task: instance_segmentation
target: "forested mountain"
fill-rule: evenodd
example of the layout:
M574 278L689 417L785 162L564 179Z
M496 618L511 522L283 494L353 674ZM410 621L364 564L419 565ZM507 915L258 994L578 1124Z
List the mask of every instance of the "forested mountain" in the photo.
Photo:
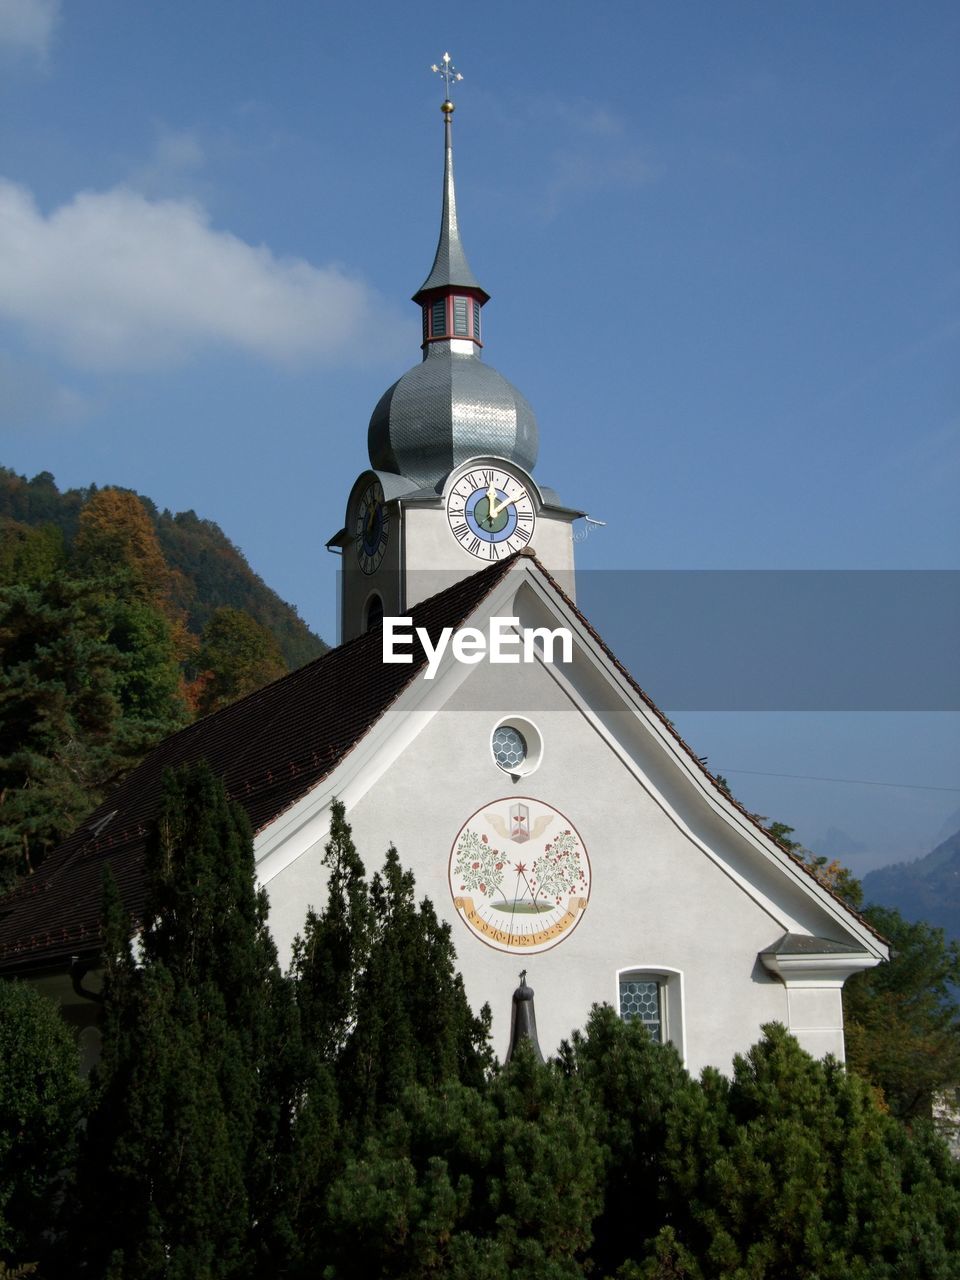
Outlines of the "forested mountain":
M925 856L910 862L891 865L868 873L863 880L864 895L869 901L898 909L907 919L924 921L943 929L948 939L960 942L960 829Z
M193 511L174 513L159 510L149 497L136 495L151 521L168 568L176 574L171 597L184 614L188 631L199 637L216 609L226 606L243 611L273 635L290 670L323 653L328 646L306 626L293 607L285 602L252 571L241 551L232 544L216 523L201 518ZM60 491L51 472L42 472L30 480L0 466L0 525L6 542L12 532L10 522L34 528L51 526L60 531L68 550L75 540L83 507L99 492L97 486Z
M128 490L108 488L60 492L49 472L28 480L0 468L0 889L31 871L157 742L200 715L215 711L323 652L325 645L259 578L216 525L189 513L158 512L153 503Z

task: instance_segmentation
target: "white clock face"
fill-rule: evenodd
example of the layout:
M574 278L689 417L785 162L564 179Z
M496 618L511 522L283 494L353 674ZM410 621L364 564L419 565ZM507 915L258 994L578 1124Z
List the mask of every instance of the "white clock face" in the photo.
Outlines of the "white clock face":
M510 796L494 800L471 816L461 828L453 843L448 870L450 889L456 911L473 936L497 949L517 954L547 951L570 935L588 905L591 885L590 861L579 833L565 816L551 806L534 798Z
M503 469L478 465L464 472L451 488L447 501L447 516L453 536L468 553L485 562L494 562L523 549L532 539L536 521L534 505L526 488L514 475Z

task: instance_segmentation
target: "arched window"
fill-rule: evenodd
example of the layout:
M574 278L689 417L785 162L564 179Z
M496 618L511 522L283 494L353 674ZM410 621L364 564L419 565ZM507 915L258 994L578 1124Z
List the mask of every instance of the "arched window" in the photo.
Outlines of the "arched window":
M678 970L659 966L638 965L620 970L617 974L618 1000L617 1009L624 1020L641 1022L647 1029L652 1039L658 1043L671 1042L683 1057L685 1052L682 1001L683 974Z
M365 625L364 630L369 631L381 625L384 615L384 608L382 599L378 594L374 593L367 602L365 609Z
M659 975L642 972L631 971L619 975L619 1013L624 1020L641 1022L646 1028L654 1041L660 1043L664 1041L663 996L663 982Z

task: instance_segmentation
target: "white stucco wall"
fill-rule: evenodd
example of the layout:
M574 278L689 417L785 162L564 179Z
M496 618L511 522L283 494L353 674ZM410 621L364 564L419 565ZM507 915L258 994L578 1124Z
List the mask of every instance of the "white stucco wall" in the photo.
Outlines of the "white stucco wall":
M670 1034L693 1072L709 1064L729 1071L732 1057L757 1041L764 1021L791 1023L811 1052L843 1054L839 987L791 992L759 963L757 955L789 931L824 933L832 924L801 885L766 863L740 834L692 790L652 736L638 732L637 716L610 698L587 718L572 686L542 667L491 667L472 667L440 710L400 716L386 746L345 787L344 797L358 850L372 872L391 842L416 875L418 896L430 896L441 917L450 921L468 996L475 1008L488 1001L493 1011L494 1048L501 1058L507 1050L512 994L522 967L534 989L541 1046L549 1054L585 1020L594 1001L617 1002L617 971L633 968L668 974ZM464 821L482 806L506 796L531 796L561 811L579 831L592 863L591 899L576 928L551 950L530 956L500 952L472 935L453 907L447 873L451 846ZM325 809L279 844L274 840L260 870L271 900L271 924L284 957L309 907L323 907L326 876L321 862L326 834ZM497 767L489 749L493 728L512 711L534 722L543 737L543 761L533 774L514 781Z

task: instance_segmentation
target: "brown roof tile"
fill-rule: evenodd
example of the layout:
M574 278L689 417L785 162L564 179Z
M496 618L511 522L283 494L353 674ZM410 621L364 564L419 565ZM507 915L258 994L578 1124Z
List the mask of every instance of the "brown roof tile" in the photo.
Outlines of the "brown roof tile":
M73 954L97 951L101 937L102 880L104 864L109 864L127 908L135 919L143 906L143 856L147 829L157 809L164 770L205 759L223 779L230 795L245 809L255 832L264 828L331 772L412 682L426 663L423 657L407 665L380 662L381 633L379 629L344 644L221 711L208 716L161 742L34 874L0 901L0 972L61 966ZM426 628L434 641L443 627L458 627L506 575L515 556L476 573L410 610L414 625Z
M74 953L96 952L101 940L102 867L109 863L128 910L136 918L143 904L143 855L147 828L158 806L163 770L204 759L222 776L230 796L244 807L255 832L262 830L331 772L421 672L425 658L408 665L386 665L378 658L382 634L377 630L346 643L236 703L193 724L159 744L34 875L0 901L0 972L60 966ZM426 627L434 641L443 627L460 627L519 558L530 558L615 667L721 795L772 840L769 832L724 789L529 548L458 583L410 610L414 625ZM799 866L882 941L880 933L816 877L811 867L780 846Z

